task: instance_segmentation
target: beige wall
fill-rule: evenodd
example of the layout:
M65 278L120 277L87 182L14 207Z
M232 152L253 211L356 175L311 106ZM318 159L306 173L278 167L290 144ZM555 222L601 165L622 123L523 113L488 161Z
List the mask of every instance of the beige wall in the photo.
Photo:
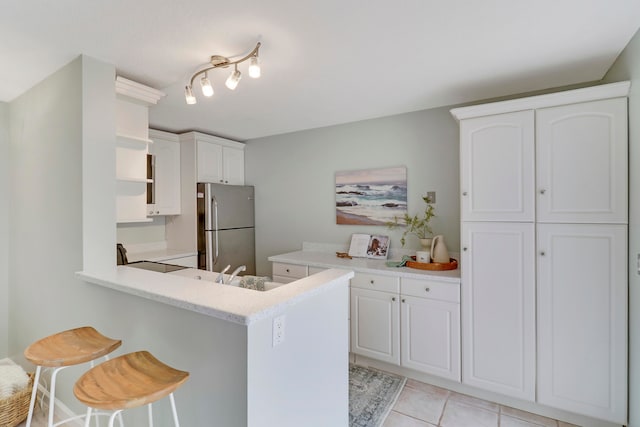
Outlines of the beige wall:
M640 254L640 32L638 32L623 51L604 78L605 83L627 80L631 80L631 90L629 98L629 244L629 409L629 427L635 427L640 426L640 371L640 276L638 272L638 258Z
M8 104L0 102L0 360L8 355L8 318L9 300L8 277L9 223L8 213L9 205L9 141Z
M434 232L444 235L447 243L453 251L459 251L459 227L458 126L446 107L388 117L252 140L248 141L245 150L246 178L247 184L256 186L256 261L259 274L271 274L267 256L301 249L302 241L348 245L352 233L383 233L392 235L392 247L400 248L400 231L390 232L385 226L353 226L336 224L335 209L335 171L402 166L406 166L408 171L408 209L411 215L425 209L421 197L428 191L436 191L436 217L433 221ZM418 240L409 236L406 248L419 248Z

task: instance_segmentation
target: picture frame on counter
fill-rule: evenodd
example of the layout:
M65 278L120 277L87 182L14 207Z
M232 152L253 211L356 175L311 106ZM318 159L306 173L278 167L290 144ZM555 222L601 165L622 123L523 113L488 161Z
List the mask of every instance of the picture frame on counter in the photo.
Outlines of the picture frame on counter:
M387 259L389 246L389 236L385 235L376 235L357 233L352 234L348 255L352 257L358 257L376 259Z

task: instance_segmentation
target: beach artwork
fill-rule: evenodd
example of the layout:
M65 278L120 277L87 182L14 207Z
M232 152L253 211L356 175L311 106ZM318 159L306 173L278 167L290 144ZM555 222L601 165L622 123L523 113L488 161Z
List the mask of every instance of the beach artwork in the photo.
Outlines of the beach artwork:
M394 167L392 168L374 169L336 172L335 180L336 194L336 223L354 225L384 225L388 222L393 220L394 216L403 217L407 212L407 167Z

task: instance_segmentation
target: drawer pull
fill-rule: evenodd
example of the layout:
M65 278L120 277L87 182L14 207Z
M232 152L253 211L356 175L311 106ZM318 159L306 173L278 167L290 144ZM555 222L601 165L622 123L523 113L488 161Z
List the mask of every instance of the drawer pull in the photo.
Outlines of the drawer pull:
M430 292L430 288L428 287L426 287L425 290L426 292Z
M374 280L370 280L370 284L374 284Z
M394 297L392 297L392 301L394 301L395 303L396 299L395 297Z
M286 271L288 274L290 271L290 269L287 268Z
M402 302L403 303L405 303L405 299L403 297Z

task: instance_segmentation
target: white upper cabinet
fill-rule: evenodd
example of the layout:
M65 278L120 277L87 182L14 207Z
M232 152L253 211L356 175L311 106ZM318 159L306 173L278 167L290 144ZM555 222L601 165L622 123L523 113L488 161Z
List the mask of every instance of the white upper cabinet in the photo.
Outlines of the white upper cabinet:
M244 144L212 136L206 135L196 134L197 148L197 182L209 182L233 185L244 185Z
M177 215L181 213L180 204L180 143L177 135L165 132L149 129L149 137L153 142L149 148L149 152L153 157L153 173L151 178L152 182L147 185L147 207L149 216L162 215ZM152 192L152 197L149 197L149 188Z
M534 221L534 111L522 111L492 116L463 120L460 125L461 193L461 221Z
M536 111L537 155L537 222L556 223L627 223L627 98L611 99L542 109Z
M205 141L197 140L197 182L206 182L223 183L223 178L222 172L223 170L223 165L222 146Z
M619 425L626 424L627 406L627 254L627 226L602 224L540 224L537 229L538 239L538 401L543 404L614 422Z

